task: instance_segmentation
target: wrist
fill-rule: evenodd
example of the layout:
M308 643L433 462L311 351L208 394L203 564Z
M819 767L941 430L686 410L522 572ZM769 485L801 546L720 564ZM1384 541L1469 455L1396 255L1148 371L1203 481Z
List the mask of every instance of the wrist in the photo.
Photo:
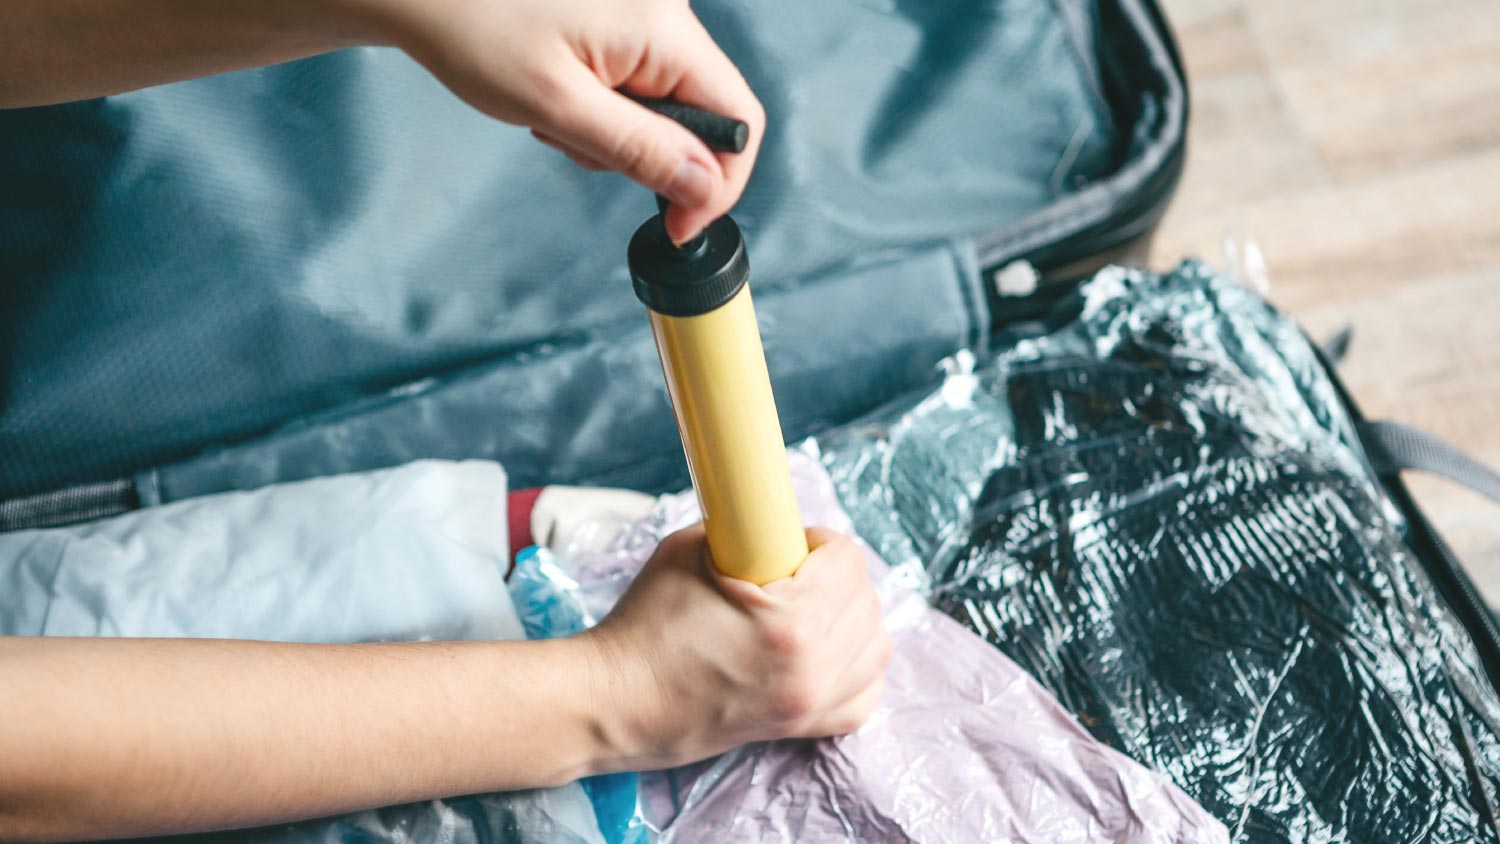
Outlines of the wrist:
M400 34L411 11L402 8L401 0L328 0L323 5L327 13L327 21L333 35L351 46L400 46Z
M420 47L429 36L435 22L442 20L444 16L463 15L465 11L460 4L445 0L328 0L341 27L349 34L366 45L395 47L410 53Z
M661 708L656 705L650 670L639 656L608 633L595 628L566 640L575 644L585 665L582 675L587 678L588 689L586 696L587 724L593 751L590 775L650 767L654 756L651 739Z

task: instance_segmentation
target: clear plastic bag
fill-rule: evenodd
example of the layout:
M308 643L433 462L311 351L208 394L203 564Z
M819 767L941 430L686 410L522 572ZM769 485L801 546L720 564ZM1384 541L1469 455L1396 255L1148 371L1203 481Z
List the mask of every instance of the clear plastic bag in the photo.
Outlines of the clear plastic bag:
M1219 842L1227 840L1224 828L1163 779L1096 741L1026 674L992 647L931 607L870 553L870 575L876 580L895 650L883 700L868 724L854 735L822 741L781 741L752 745L699 764L641 775L637 818L659 841L938 842ZM617 536L602 552L579 548L560 556L544 550L525 552L510 583L521 617L531 632L571 633L605 614L664 536L698 519L696 499L690 492L666 498L646 520L613 526ZM830 479L813 460L794 452L793 475L805 521L847 532L853 527L838 506Z
M1006 652L1074 711L1098 738L1169 776L1247 842L1495 840L1500 774L1500 703L1469 641L1402 540L1404 523L1375 483L1335 391L1300 329L1243 286L1190 262L1164 276L1106 269L1048 317L996 339L996 354L953 368L941 386L818 439L816 446L863 538L926 585L931 601Z

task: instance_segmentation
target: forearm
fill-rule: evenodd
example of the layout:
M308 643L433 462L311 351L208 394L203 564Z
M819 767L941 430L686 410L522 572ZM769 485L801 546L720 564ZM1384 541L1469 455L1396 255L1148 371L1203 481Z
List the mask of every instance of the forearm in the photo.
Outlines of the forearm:
M0 839L69 839L152 834L253 825L433 797L558 784L609 766L596 711L611 711L614 702L601 700L594 655L586 639L533 642L304 645L227 640L0 638Z
M282 62L345 47L380 41L361 0L41 0L9 0L0 6L0 108L56 103L106 95L189 78Z

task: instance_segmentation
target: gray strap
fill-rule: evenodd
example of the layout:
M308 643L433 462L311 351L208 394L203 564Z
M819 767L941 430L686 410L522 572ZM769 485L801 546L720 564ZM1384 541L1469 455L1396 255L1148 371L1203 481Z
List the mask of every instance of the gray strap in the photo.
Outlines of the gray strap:
M27 529L55 527L119 514L136 508L140 504L134 486L128 478L111 481L89 484L12 500L0 501L0 532Z
M1353 324L1344 326L1323 342L1319 347L1325 358L1334 366L1340 365L1348 354L1348 350L1352 340L1353 330Z
M1442 476L1500 502L1500 474L1474 458L1431 434L1399 423L1376 421L1358 425L1358 433L1377 475L1393 475L1405 470L1425 471Z

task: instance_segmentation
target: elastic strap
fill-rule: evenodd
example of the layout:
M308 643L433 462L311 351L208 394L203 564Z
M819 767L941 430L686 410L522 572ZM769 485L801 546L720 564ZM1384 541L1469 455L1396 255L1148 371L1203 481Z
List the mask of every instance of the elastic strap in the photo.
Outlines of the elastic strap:
M1375 471L1381 475L1394 475L1406 470L1424 471L1441 476L1500 502L1500 473L1432 434L1403 424L1385 421L1359 423L1357 431Z
M87 484L56 491L0 502L0 531L54 527L115 515L137 508L140 504L135 487L130 479L119 479L100 483Z
M1319 347L1321 352L1328 361L1335 366L1341 365L1347 355L1352 341L1353 331L1353 325L1345 325L1322 343Z

